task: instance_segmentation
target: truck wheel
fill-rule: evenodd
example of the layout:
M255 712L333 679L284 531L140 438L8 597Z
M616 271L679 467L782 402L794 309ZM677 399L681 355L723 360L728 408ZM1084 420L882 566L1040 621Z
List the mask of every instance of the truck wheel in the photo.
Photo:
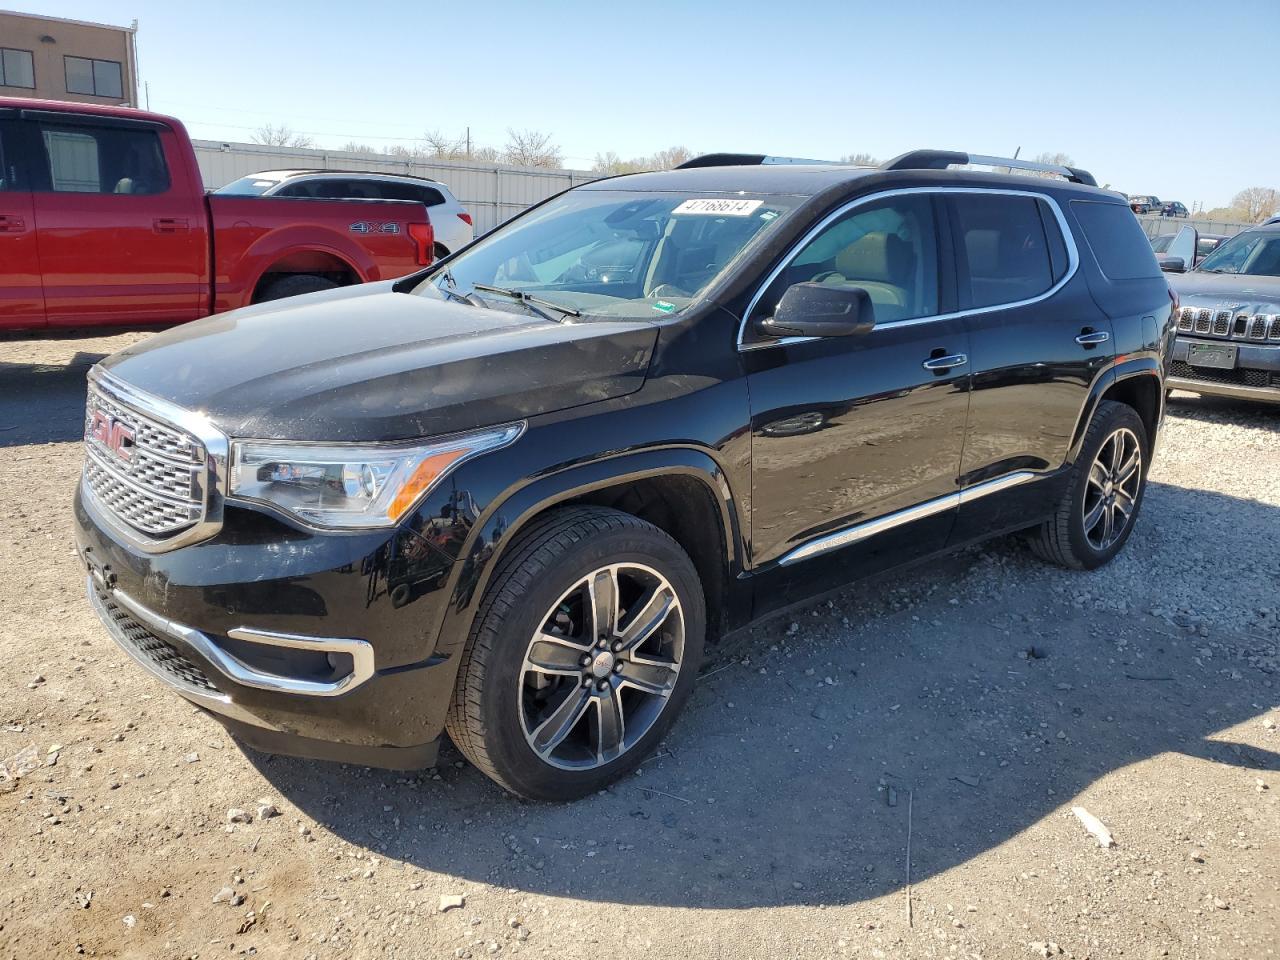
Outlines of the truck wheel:
M564 801L593 793L638 765L661 740L689 696L702 654L705 632L705 600L693 562L670 536L639 518L613 509L580 507L552 511L534 522L511 547L485 593L462 657L446 731L474 765L510 792L533 800Z
M303 294L332 289L340 286L335 282L322 276L307 274L291 274L277 278L263 287L254 302L266 302Z
M1094 569L1110 561L1118 553L1132 532L1145 492L1150 446L1143 421L1132 407L1113 401L1102 401L1094 415L1054 517L1043 524L1032 537L1032 548L1044 560L1073 569Z

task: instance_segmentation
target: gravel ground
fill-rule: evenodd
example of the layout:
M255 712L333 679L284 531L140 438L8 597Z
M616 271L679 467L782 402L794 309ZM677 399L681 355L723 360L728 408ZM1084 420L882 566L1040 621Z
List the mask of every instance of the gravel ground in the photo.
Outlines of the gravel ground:
M571 806L531 805L508 798L446 747L437 770L414 776L244 754L209 720L129 664L89 613L71 540L68 504L77 475L84 372L94 360L137 339L138 333L89 340L0 340L0 737L0 762L32 747L37 767L0 787L0 957L401 957L660 958L906 957L1271 958L1280 946L1280 410L1187 398L1175 403L1138 529L1120 559L1098 573L1071 573L1041 566L1016 539L1005 539L894 578L868 582L744 634L707 666L687 712L657 756L615 788ZM1114 847L1100 847L1072 811L1082 806L1114 834Z

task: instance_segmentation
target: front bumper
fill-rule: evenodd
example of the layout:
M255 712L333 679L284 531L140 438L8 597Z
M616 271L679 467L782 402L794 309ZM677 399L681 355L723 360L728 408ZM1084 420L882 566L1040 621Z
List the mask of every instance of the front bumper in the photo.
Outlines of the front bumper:
M1175 339L1172 368L1165 381L1168 388L1245 400L1280 404L1280 344L1250 342L1217 338L1197 338L1180 335ZM1188 347L1194 343L1232 344L1237 347L1236 368L1231 370L1200 367L1188 363Z
M263 751L398 768L419 768L432 765L452 694L457 663L433 654L425 627L433 593L396 594L379 572L389 546L369 537L313 535L304 546L271 536L223 537L165 554L145 554L116 537L93 504L78 489L74 506L77 547L88 568L87 588L91 604L119 646L147 672L193 704L217 716L243 743Z

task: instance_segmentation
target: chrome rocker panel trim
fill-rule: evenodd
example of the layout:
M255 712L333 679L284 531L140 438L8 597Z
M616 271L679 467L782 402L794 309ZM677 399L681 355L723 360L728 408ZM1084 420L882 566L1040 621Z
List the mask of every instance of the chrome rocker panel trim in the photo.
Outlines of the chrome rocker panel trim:
M1019 471L887 515L873 520L822 536L790 551L778 560L779 566L785 566L850 545L891 529L956 508L960 505L1035 479L1037 474L1027 471Z

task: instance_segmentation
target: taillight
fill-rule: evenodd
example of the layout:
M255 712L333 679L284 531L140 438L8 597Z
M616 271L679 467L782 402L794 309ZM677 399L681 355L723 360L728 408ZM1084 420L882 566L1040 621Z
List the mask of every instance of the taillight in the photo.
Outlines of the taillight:
M433 262L434 239L434 232L430 222L424 223L409 223L408 228L408 235L415 245L416 261L419 265L429 265Z
M467 212L461 212L457 214L458 218L464 222L469 226L473 226L473 221L471 215Z

